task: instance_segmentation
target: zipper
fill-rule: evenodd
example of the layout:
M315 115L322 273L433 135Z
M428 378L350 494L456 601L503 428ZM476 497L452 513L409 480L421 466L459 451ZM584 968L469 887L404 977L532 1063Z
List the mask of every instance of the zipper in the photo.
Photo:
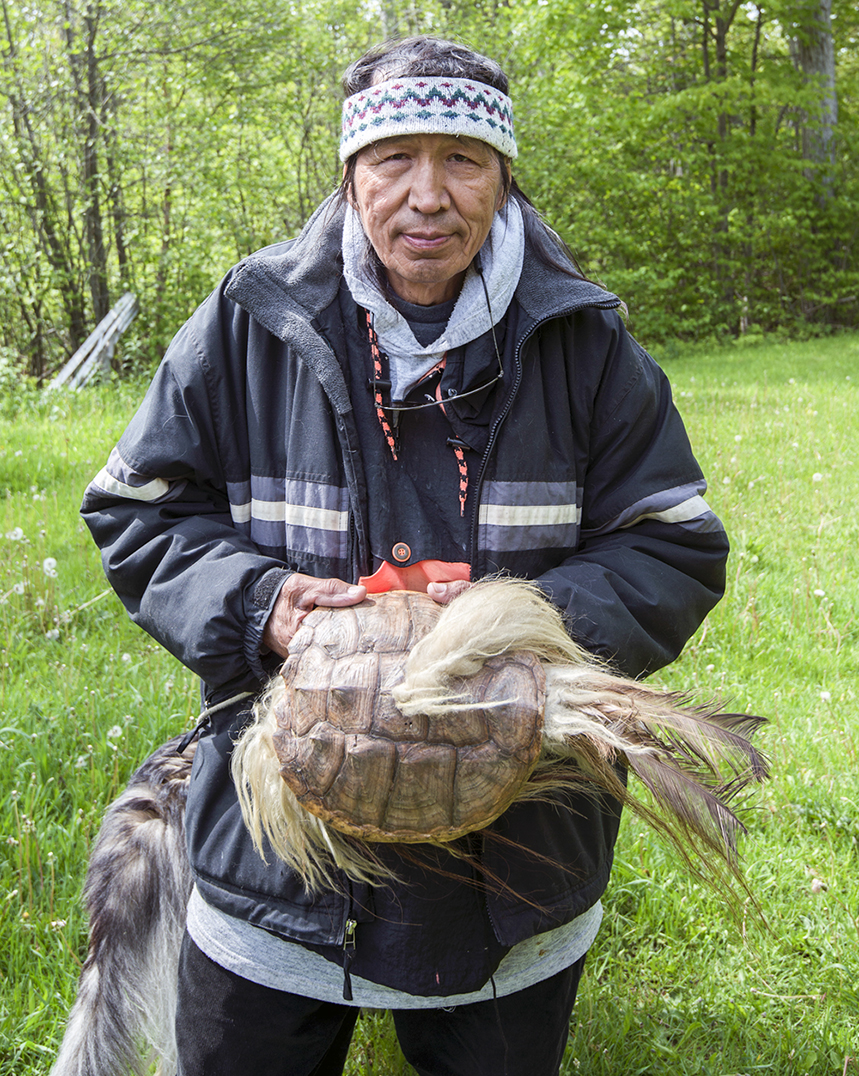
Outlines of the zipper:
M577 304L546 316L536 323L517 344L514 354L514 363L516 370L516 376L504 407L492 427L486 449L482 458L477 480L473 505L470 532L470 560L472 581L475 577L478 542L478 527L480 496L487 466L494 447L498 431L509 413L522 381L521 351L524 346L544 324L551 320L566 316L588 307L607 310L617 309L621 302L615 299L604 303L590 302Z
M351 967L355 957L357 920L354 916L354 894L351 880L347 880L348 899L342 947L343 951L343 971L344 975L343 992L344 1001L353 1001L353 996L351 978Z
M343 996L344 1001L353 1001L351 978L351 966L355 957L357 921L351 917L346 919L343 946L344 953L343 966L344 975Z
M356 509L350 505L349 520L349 539L350 581L356 582L362 573L360 572L358 562L359 561L357 528L355 520L355 513Z

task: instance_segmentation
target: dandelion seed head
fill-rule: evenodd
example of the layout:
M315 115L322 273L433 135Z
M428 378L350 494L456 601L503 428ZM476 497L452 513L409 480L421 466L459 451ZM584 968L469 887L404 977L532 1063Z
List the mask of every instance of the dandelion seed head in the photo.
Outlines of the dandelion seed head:
M825 596L825 591L817 587L813 592L814 596L821 598Z
M812 483L819 483L823 481L823 475L819 472L815 472L812 476Z
M118 725L113 725L108 731L106 736L110 739L115 739L121 737L123 734L123 730L122 726Z
M14 584L12 588L13 592L18 595L23 595L25 592L25 586L24 582L19 582Z
M45 637L50 641L58 641L60 634L58 629L54 628L49 630L45 632Z
M10 532L6 532L5 536L8 540L15 541L20 541L24 539L24 533L21 527L15 527Z
M826 690L822 690L819 694L820 699L825 702L831 701L831 693Z

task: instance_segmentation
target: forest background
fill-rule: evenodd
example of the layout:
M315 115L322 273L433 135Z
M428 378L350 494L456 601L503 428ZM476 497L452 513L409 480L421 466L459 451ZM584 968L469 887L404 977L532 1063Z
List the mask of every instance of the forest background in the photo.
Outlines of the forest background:
M758 339L763 334L801 336L859 324L857 93L859 89L859 8L850 0L612 0L420 0L170 0L0 0L0 391L12 389L24 377L44 381L76 348L125 290L137 294L142 310L115 361L120 371L153 365L174 332L229 266L258 247L294 235L339 177L336 143L342 70L361 50L386 36L427 31L457 37L497 58L511 76L520 150L516 177L548 220L573 247L585 271L627 300L632 330L648 345L674 340Z

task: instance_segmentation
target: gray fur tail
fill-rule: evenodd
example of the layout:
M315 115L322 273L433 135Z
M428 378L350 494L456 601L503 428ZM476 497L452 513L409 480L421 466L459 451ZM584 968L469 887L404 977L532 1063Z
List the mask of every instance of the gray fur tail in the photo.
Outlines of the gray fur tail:
M159 1060L161 1073L174 1073L176 1064L175 1021L177 965L192 880L185 846L184 811L195 743L179 754L180 736L161 746L133 775L127 788L108 808L90 858L84 893L90 924L88 953L79 980L78 992L51 1076L126 1076L130 1072L143 1076L152 1061Z

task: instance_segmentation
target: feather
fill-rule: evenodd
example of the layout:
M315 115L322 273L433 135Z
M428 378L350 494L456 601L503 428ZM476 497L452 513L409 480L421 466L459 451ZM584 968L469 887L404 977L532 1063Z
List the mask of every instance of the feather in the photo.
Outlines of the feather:
M691 854L698 862L698 872L713 882L723 881L726 873L742 884L738 868L737 839L746 829L729 804L746 789L765 780L770 772L767 760L750 739L766 722L758 716L720 712L715 706L692 706L684 696L658 690L613 674L590 663L574 667L556 666L547 668L547 700L544 730L544 756L568 760L586 773L591 787L613 795L671 842L689 864ZM624 765L651 793L655 804L649 805L617 779L615 766Z

